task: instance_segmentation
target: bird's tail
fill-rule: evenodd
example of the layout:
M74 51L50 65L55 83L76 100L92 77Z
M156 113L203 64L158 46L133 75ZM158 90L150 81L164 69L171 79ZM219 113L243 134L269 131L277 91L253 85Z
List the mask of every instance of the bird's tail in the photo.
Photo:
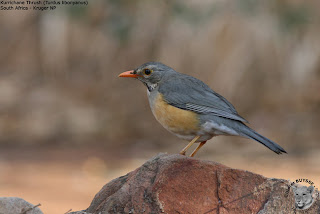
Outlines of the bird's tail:
M261 135L252 129L245 125L243 125L247 128L242 129L242 134L246 137L250 138L259 142L267 147L271 150L278 154L287 153L283 148L276 143Z

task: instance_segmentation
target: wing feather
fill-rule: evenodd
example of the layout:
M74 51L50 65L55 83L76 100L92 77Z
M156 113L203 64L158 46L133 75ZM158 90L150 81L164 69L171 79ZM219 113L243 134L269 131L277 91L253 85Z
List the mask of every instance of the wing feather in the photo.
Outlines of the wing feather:
M209 88L206 84L199 80L193 77L183 74L177 73L177 75L173 75L159 86L159 92L162 93L166 101L170 104L176 107L181 109L188 110L201 114L210 114L221 117L236 120L243 122L248 122L239 115L233 105L229 102L223 97Z

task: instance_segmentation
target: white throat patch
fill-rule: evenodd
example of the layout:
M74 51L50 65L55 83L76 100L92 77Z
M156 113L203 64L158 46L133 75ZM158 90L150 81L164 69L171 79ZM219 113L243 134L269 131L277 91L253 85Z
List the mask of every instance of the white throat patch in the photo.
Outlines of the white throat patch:
M153 91L158 85L159 84L146 84L147 87L149 92Z

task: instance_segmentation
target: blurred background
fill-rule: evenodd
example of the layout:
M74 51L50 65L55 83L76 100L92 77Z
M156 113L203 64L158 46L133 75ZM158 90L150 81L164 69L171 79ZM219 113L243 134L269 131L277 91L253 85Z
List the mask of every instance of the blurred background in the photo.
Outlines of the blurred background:
M240 115L247 119L251 127L286 148L287 155L277 155L255 141L234 137L218 137L209 141L198 154L197 158L219 162L230 167L248 170L269 177L289 179L308 178L320 187L320 31L320 1L286 0L255 1L251 0L225 1L220 0L210 1L180 0L169 1L125 0L89 1L89 6L59 6L55 11L0 11L0 196L18 196L34 204L40 203L44 213L66 213L69 209L80 210L88 207L93 197L105 183L138 167L147 160L161 152L177 153L188 143L168 133L154 118L149 108L145 87L138 80L117 78L119 73L132 69L148 61L160 61L180 72L191 75L202 80L233 103Z

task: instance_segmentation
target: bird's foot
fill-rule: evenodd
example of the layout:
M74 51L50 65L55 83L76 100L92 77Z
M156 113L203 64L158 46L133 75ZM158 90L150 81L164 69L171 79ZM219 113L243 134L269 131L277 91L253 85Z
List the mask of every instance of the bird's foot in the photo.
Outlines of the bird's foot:
M182 151L178 154L183 155L185 156L186 155L186 151Z
M202 141L204 142L201 142L198 146L192 153L190 156L190 157L194 157L197 152L206 142L207 141Z

